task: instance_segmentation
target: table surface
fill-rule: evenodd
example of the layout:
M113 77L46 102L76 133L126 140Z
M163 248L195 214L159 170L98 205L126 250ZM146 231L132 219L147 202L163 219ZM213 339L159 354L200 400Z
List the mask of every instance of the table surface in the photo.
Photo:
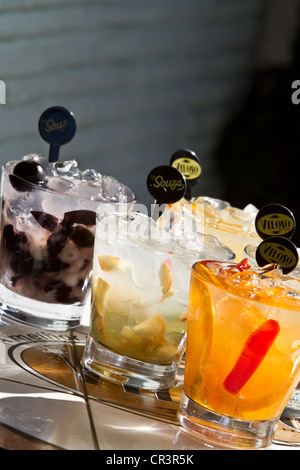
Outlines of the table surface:
M0 315L0 448L18 450L124 450L129 451L146 450L175 451L182 450L209 450L216 449L196 436L184 430L177 421L176 414L182 390L184 364L179 369L176 385L172 389L155 393L151 391L135 390L105 381L83 370L80 362L88 328L83 325L77 329L64 332L38 329L12 321ZM276 430L273 443L267 450L300 450L300 419L297 418L298 412L285 411Z

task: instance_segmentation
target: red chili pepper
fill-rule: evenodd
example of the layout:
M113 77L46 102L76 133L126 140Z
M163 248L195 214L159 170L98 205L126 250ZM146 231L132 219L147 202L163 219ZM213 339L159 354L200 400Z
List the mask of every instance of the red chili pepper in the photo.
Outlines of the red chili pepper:
M246 258L244 258L237 266L240 271L246 270L251 268L250 264L248 263L248 259Z
M222 267L222 262L219 262L220 269L219 270L220 273L224 273L229 272L232 270L236 271L237 270L241 272L245 270L247 270L251 268L251 266L248 262L248 258L244 258L243 260L236 264L226 264L225 268ZM205 266L209 269L211 264L218 264L218 261L210 260L203 260L205 261L201 261L201 264Z
M223 384L224 388L231 394L237 394L250 378L262 361L275 340L280 330L280 324L276 321L271 319L266 321L261 325L249 336L237 361L233 368L226 378Z

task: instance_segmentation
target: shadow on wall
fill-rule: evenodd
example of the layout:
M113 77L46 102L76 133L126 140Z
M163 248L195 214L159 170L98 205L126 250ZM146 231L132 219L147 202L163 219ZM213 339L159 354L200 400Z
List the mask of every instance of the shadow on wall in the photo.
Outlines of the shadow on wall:
M258 71L254 76L248 94L239 111L226 126L219 141L215 154L217 167L222 175L222 182L224 190L224 198L228 200L234 205L243 207L250 202L260 208L264 205L275 202L285 205L294 213L297 225L292 241L299 247L300 243L299 167L300 141L299 137L300 125L300 104L296 105L292 103L292 83L299 78L300 54L300 27L298 27L297 35L293 48L293 60L289 67L278 67Z

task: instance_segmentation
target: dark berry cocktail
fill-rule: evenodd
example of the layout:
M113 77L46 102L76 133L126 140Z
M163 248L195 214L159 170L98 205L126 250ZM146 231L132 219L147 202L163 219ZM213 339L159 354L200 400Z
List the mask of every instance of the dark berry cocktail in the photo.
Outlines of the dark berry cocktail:
M81 171L76 160L50 163L41 155L31 154L26 156L20 161L9 162L2 169L2 200L0 290L1 310L19 320L50 328L62 329L78 325L90 286L93 253L95 220L97 208L101 203L126 203L134 201L134 197L130 190L113 178L101 175L93 170Z

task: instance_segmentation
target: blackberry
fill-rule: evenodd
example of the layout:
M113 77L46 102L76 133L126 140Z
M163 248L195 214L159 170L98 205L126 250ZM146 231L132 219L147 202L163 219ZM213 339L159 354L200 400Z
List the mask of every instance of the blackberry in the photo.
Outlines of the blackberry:
M71 232L70 234L70 238L74 243L80 247L89 247L93 246L94 241L94 237L92 233L86 228L80 225L76 225L78 226L73 227Z
M10 266L11 264L11 269L17 274L24 276L31 274L34 264L34 259L27 250L21 250L12 255Z
M93 211L87 210L81 209L83 210L78 210L70 211L65 213L63 218L62 225L66 227L69 226L76 224L80 224L88 226L91 225L95 225L96 219L96 213Z
M35 190L34 185L41 185L45 183L45 173L41 165L34 161L21 161L14 166L13 174L9 176L10 181L12 185L17 191L22 192L30 192Z
M31 213L35 219L41 226L43 228L47 230L52 232L57 228L59 220L58 218L50 214L44 212L38 211L31 211Z
M47 238L47 249L49 257L50 258L54 258L59 253L60 253L65 246L67 241L67 235L63 230L55 232Z
M3 231L3 240L4 240L7 251L10 252L16 253L23 250L23 245L26 244L27 240L27 236L26 236L25 232L15 232L12 224L8 224L4 226Z

